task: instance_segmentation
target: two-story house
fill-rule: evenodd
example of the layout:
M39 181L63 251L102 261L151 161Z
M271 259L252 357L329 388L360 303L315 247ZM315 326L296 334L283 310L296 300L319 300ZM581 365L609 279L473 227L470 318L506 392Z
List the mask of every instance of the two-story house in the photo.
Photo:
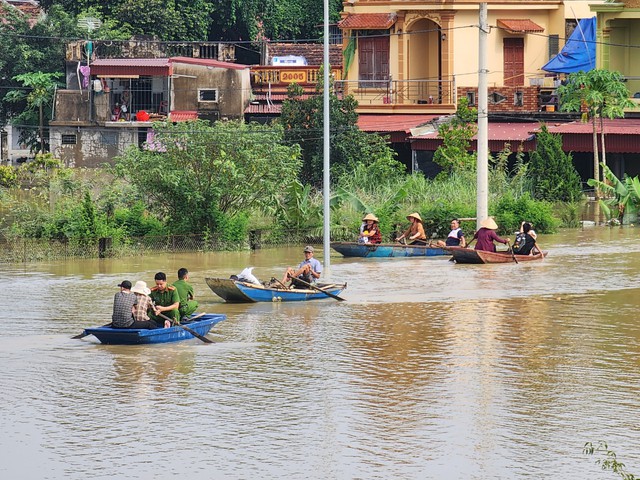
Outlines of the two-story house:
M108 162L131 145L141 146L153 135L152 126L154 121L181 121L193 119L241 119L250 101L251 91L249 66L208 58L179 56L152 58L94 58L90 54L84 62L78 61L76 69L67 70L67 88L56 92L53 119L50 123L50 147L52 152L70 166L96 166Z

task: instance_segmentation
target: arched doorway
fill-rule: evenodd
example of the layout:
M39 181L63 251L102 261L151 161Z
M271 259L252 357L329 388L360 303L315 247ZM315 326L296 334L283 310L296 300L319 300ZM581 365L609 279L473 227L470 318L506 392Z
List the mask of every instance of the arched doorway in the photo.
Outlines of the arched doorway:
M410 82L411 87L411 97L417 96L416 100L421 103L425 101L429 103L442 103L440 83L441 77L441 62L442 56L441 51L442 33L439 25L430 19L423 18L417 20L409 25L406 31L408 35L408 59L407 78Z

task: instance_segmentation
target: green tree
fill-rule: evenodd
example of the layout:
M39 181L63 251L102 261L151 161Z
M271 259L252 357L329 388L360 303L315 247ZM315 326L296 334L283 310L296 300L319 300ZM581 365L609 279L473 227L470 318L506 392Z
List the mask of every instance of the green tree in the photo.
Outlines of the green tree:
M597 131L598 119L600 119L600 125L602 156L602 163L606 165L605 134L602 125L602 121L605 117L610 119L624 117L624 109L636 106L629 98L629 92L624 82L624 78L619 72L600 69L595 69L587 72L582 71L570 74L565 85L558 87L561 110L566 111L581 112L583 107L587 109L583 116L583 121L591 121L593 129L594 177L596 181L600 181L598 144ZM599 191L596 187L596 197L599 197Z
M449 122L441 124L438 128L438 135L442 140L442 145L437 148L434 154L433 161L442 168L442 174L448 175L454 172L464 170L471 171L475 171L477 154L470 151L471 140L477 131L477 109L468 107L468 102L466 98L459 99L456 112Z
M530 152L530 159L528 171L530 175L534 198L541 200L571 202L577 201L582 197L581 180L573 164L571 155L565 153L562 149L562 136L549 133L546 125L542 124L537 137L537 145L535 151Z
M21 83L24 89L10 91L6 97L7 101L19 102L26 99L26 109L13 120L20 124L33 118L33 113L37 111L39 129L38 130L39 152L42 153L46 152L45 145L47 142L45 136L45 126L51 117L47 110L45 113L45 107L52 105L56 87L60 84L55 80L63 75L60 73L53 73L34 72L17 75L13 79ZM32 148L33 149L33 141L31 141Z
M226 221L250 210L264 210L272 208L280 202L282 187L294 182L300 167L299 146L283 144L283 131L281 127L237 122L217 122L211 126L205 120L175 124L156 124L154 143L141 150L133 147L117 159L116 172L129 181L146 197L150 210L159 213L173 232L198 233L224 228Z
M625 215L630 216L634 222L637 218L640 207L640 180L638 176L632 178L625 174L622 180L618 179L614 173L602 162L603 175L604 181L597 181L594 179L587 180L589 185L597 188L608 197L606 200L598 200L607 218L615 218L623 222Z
M331 133L330 150L331 176L334 183L339 181L342 176L349 174L359 165L364 165L371 170L371 175L400 175L404 169L401 163L395 160L393 151L379 135L360 131L356 125L358 116L356 112L357 103L351 94L342 100L332 93L329 101ZM300 181L317 187L321 186L323 175L323 132L324 118L322 86L318 86L316 95L303 99L304 91L298 84L292 84L288 90L288 96L283 104L281 116L278 121L285 127L285 140L300 144L302 149L303 167L300 173Z

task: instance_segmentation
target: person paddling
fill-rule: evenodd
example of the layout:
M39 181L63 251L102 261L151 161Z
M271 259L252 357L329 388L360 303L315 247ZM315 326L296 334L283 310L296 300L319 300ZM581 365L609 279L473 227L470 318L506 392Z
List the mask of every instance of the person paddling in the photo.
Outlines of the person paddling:
M395 239L398 243L399 242L404 239L409 240L409 245L427 245L427 241L422 219L419 214L419 213L415 212L410 214L406 217L411 223L410 227L401 235Z
M478 250L492 252L496 252L496 248L494 241L507 245L510 243L510 238L504 239L498 236L495 232L498 228L498 226L493 218L494 217L489 217L481 222L479 230L475 232L473 239L468 243L469 247L473 241L476 241L475 250Z

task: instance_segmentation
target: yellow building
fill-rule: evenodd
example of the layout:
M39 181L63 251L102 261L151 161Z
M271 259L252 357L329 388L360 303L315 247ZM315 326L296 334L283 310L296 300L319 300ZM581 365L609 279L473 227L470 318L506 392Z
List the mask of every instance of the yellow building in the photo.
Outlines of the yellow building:
M474 105L477 95L479 1L346 0L340 24L344 37L343 46L345 55L343 80L336 83L346 93L353 94L359 103L359 113L425 113L440 114L454 112L459 97L464 96ZM587 1L577 0L553 1L549 0L499 0L488 2L488 23L490 27L487 54L490 112L526 112L539 111L550 88L554 88L554 78L539 69L561 49L578 20L594 16Z

